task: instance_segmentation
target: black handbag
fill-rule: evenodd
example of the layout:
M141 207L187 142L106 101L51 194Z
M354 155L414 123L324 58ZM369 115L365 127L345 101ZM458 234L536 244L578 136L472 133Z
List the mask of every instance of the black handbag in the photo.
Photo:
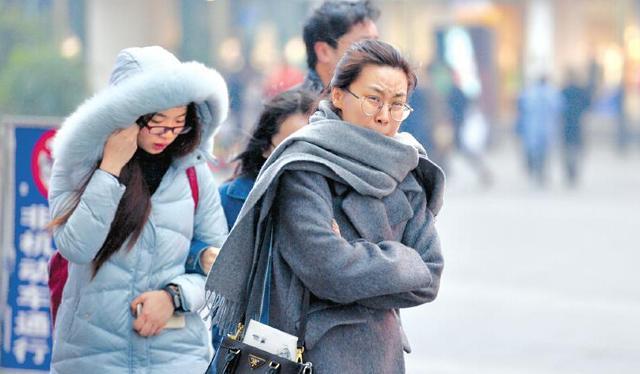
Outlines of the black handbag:
M263 374L312 374L312 364L309 362L303 362L304 342L303 338L306 327L306 315L309 303L309 292L306 288L304 292L303 311L302 318L298 330L298 343L296 355L296 362L287 359L270 353L242 342L242 332L244 328L242 324L239 324L236 334L226 336L222 342L213 364L215 366L217 374Z
M217 374L312 374L312 362L303 362L304 344L304 339L306 328L307 314L310 302L310 291L304 287L301 318L296 335L298 339L295 362L288 359L270 353L242 342L244 327L243 323L239 323L235 334L229 334L223 340L206 373L210 372L210 367L215 367ZM271 251L273 243L273 230L270 223L266 231L270 233L269 248L269 268L271 265ZM262 300L268 286L266 283L263 289ZM255 271L252 275L249 284L253 283ZM246 310L242 319L246 319Z

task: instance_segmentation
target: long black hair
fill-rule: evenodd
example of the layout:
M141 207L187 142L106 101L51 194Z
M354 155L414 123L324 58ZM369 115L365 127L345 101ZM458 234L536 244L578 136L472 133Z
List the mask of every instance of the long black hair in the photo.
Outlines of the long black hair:
M119 178L120 182L127 187L120 201L114 218L111 224L107 237L93 260L93 275L95 275L103 264L127 242L127 250L131 249L139 237L151 211L150 191L144 178L137 152L122 169ZM178 136L167 148L163 153L167 153L172 158L183 156L193 151L200 143L202 129L198 118L195 103L190 103L187 107L187 113L184 125L193 128L190 132ZM99 160L94 169L88 176L69 204L70 208L63 214L57 217L51 222L49 227L53 228L64 224L76 209L91 177L100 164ZM135 122L144 127L156 113L151 113L142 116Z
M268 151L272 145L272 139L278 132L282 123L291 115L300 114L309 114L316 108L316 95L308 91L301 88L297 88L278 94L265 104L263 109L248 143L243 151L233 161L240 161L232 179L244 175L255 178L259 173L266 160L264 153Z

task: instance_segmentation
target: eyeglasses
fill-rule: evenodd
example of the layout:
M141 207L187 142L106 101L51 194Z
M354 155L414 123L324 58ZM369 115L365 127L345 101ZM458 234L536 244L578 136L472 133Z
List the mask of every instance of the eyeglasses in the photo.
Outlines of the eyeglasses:
M347 87L345 90L357 99L361 101L361 109L366 116L370 117L378 114L386 104L380 97L374 96L359 96L350 91ZM407 103L394 103L389 105L389 112L392 119L399 122L405 120L413 110Z
M188 133L192 130L191 126L168 127L164 126L150 126L147 124L143 126L146 127L151 135L163 135L170 131L174 135L182 135Z

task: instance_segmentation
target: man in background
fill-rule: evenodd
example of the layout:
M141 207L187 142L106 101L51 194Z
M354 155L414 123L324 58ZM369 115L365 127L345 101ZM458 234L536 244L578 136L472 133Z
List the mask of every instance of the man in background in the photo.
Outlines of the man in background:
M306 21L303 30L303 38L306 45L308 73L301 87L318 94L329 84L334 72L335 67L342 56L353 43L365 39L378 39L378 32L375 22L379 16L380 12L369 0L351 1L339 0L341 1L328 0L315 10Z

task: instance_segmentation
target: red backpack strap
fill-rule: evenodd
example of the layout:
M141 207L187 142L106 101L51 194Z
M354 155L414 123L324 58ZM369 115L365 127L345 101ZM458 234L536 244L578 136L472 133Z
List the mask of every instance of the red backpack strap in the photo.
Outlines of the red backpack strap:
M58 308L62 302L62 293L65 283L67 283L68 271L69 263L57 250L49 260L49 294L51 301L51 327L55 326L56 322L56 317L58 314Z
M188 168L187 167L186 171L189 182L189 184L191 191L192 197L194 201L195 208L197 208L199 200L199 191L196 171L194 166L192 166Z

